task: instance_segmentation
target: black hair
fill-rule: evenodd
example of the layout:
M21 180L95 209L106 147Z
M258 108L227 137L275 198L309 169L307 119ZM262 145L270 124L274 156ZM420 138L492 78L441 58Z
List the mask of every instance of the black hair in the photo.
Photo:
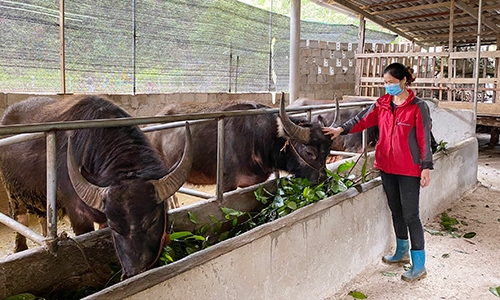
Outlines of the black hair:
M390 75L399 80L406 78L406 84L409 85L416 79L413 76L413 69L409 66L407 67L400 63L396 62L391 64L384 69L383 74L389 73Z

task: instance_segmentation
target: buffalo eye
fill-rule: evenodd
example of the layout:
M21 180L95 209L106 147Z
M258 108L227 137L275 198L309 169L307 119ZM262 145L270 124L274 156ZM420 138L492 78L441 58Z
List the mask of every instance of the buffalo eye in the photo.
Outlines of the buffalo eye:
M306 155L310 158L312 159L316 159L316 156L314 152L310 150L306 150Z

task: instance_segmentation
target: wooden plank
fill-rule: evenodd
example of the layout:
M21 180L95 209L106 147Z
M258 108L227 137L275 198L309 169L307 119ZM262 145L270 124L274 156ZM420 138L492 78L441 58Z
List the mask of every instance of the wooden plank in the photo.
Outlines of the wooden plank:
M476 124L480 125L496 127L500 127L500 118L498 117L478 117L477 120Z
M391 13L391 14L403 12L407 13L408 12L418 11L427 10L432 10L436 8L443 7L448 7L448 3L446 2L439 2L441 3L428 4L411 6L397 9L382 10L373 12L370 14L375 15L384 14Z
M473 52L452 52L448 54L451 59L475 59L477 53ZM480 56L480 57L485 58L500 58L500 50L496 50L498 51L481 51Z
M476 79L472 78L416 78L415 83L430 84L474 84ZM479 84L500 84L500 80L497 78L479 78ZM365 77L361 77L361 82L363 83L369 82L373 82L378 83L383 82L383 78Z
M483 117L500 117L500 104L494 103L477 103L477 115ZM470 102L448 101L441 101L438 105L439 107L453 109L457 109L474 110L474 103Z
M356 58L379 58L383 57L392 58L403 57L401 58L416 57L425 57L429 56L444 57L448 57L450 53L444 52L435 52L437 53L429 52L415 52L411 51L413 52L393 53L362 53L356 54Z

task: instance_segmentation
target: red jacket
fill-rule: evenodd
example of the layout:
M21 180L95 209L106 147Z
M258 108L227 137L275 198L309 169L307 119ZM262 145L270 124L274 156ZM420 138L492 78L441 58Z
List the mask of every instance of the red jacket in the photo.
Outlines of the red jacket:
M387 173L392 174L420 177L422 169L433 169L433 159L431 149L431 136L430 132L431 122L430 114L428 105L421 99L415 96L413 90L409 90L409 97L401 104L393 109L391 105L391 96L387 94L377 99L376 103L359 113L354 117L340 126L345 130L342 134L346 134L350 132L359 132L367 128L375 126L379 126L379 137L375 149L375 158L374 167Z

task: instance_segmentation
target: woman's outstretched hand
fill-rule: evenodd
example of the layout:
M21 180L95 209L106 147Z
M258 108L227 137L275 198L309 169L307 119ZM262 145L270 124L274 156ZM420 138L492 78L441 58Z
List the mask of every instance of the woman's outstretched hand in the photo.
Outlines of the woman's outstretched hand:
M333 127L335 128L329 127L323 127L322 130L325 135L331 135L331 139L333 140L334 139L337 137L344 131L342 127Z

